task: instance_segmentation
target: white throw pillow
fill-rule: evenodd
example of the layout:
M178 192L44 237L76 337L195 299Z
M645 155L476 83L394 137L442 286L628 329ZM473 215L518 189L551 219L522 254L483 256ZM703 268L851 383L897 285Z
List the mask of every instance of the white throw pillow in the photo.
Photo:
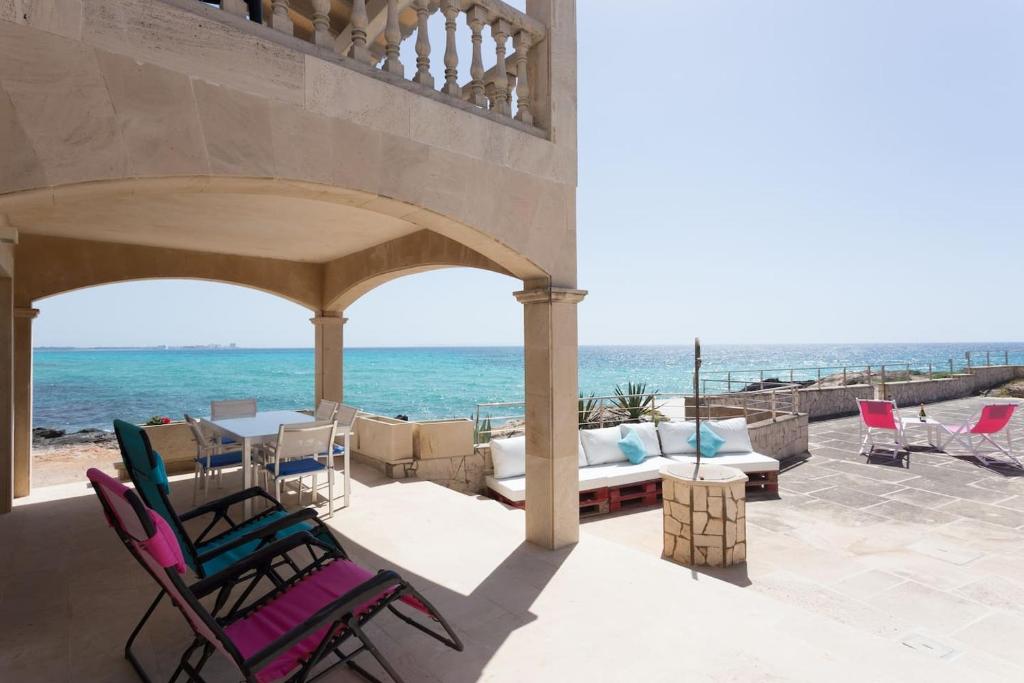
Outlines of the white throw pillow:
M526 452L526 436L492 439L490 443L491 454L495 479L502 479L524 475L526 466L525 460Z
M696 450L688 441L695 431L695 422L689 421L660 422L657 428L661 443L663 454L668 455L694 454Z
M596 465L616 462L627 461L626 456L617 443L622 437L620 427L609 427L600 429L580 430L580 437L589 465Z
M634 424L620 424L621 436L624 437L631 431L636 432L643 442L645 447L647 456L662 456L662 451L656 425L652 422Z
M582 438L578 436L578 467L582 468L589 465L582 442Z
M711 421L707 425L716 433L726 441L718 451L719 454L736 453L748 453L752 451L752 447L748 431L746 419L742 416L725 420Z

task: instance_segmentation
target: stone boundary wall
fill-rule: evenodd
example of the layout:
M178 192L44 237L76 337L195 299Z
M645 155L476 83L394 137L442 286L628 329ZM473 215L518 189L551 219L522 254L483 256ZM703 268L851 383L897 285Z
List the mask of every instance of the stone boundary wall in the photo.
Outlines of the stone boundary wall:
M967 397L1003 384L1015 378L1024 377L1024 366L982 366L943 379L890 382L885 383L885 398L896 401L898 406L903 407ZM841 387L799 389L799 410L813 421L857 414L856 399L882 398L882 386L861 384Z
M802 413L798 415L786 415L778 418L774 421L766 420L748 425L748 430L753 451L781 460L794 456L803 454L808 451L808 416Z
M804 388L799 390L799 411L807 415L810 420L818 420L855 414L857 410L856 405L857 399L872 399L876 396L872 385L850 385L843 387L829 387L817 389Z

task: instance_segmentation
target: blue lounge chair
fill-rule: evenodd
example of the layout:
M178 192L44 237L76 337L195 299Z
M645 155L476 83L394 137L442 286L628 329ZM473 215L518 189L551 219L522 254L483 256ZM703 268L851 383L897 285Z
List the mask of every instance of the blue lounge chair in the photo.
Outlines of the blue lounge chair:
M253 487L204 504L182 514L177 514L169 497L169 487L165 467L159 454L153 450L147 434L139 426L115 419L114 426L124 465L139 495L145 503L162 517L177 538L185 562L198 578L205 579L226 571L272 543L294 534L309 533L321 543L335 549L344 557L345 551L312 509L305 509L290 513L276 500L258 487ZM136 661L130 650L134 640L164 595L160 592L131 635L125 649L126 657L136 666ZM266 504L266 508L248 519L238 517L242 503L257 500ZM183 523L201 519L206 522L199 534L190 534Z

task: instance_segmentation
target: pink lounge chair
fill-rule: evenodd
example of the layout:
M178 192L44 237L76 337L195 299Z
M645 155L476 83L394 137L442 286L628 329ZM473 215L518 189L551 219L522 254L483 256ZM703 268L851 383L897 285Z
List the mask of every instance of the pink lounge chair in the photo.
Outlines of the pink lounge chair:
M201 670L214 652L220 652L238 668L234 679L252 683L305 683L341 663L372 681L378 681L354 659L365 652L372 656L396 683L403 680L365 633L365 624L386 609L403 621L453 649L462 651L462 641L434 607L394 571L370 572L307 533L289 535L224 570L188 586L185 582L186 565L176 534L162 517L144 505L132 490L95 468L87 473L108 520L126 547L172 600L194 632L194 640L182 655L170 681L175 682L183 672L188 681L202 682ZM130 659L142 681L151 681L138 662ZM200 601L216 595L211 608ZM296 572L290 576L281 572L289 567Z
M896 403L892 401L858 399L858 406L861 419L861 445L860 454L870 457L877 445L882 445L892 449L892 458L898 458L901 450L909 452L904 435L903 425L897 413ZM892 432L892 442L876 443L875 437L878 432Z
M1019 458L1014 454L1010 422L1018 405L1011 403L984 404L979 414L960 425L940 425L948 436L941 445L942 451L953 441L968 449L972 455L985 465L995 463L1006 464L1006 462L981 452L981 448L986 442L1010 460L1015 467L1024 468ZM1005 448L995 441L993 436L1005 431L1007 444Z

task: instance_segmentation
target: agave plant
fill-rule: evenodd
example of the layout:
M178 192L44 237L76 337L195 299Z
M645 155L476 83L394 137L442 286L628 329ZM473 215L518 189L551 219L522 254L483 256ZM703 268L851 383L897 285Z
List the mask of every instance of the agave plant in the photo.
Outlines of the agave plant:
M656 416L655 401L655 391L647 391L647 382L627 382L625 389L618 385L614 389L613 405L611 411L616 417L624 422L638 422L643 418L649 416Z
M592 392L587 398L580 392L578 404L578 425L579 429L591 429L600 424L601 413L600 408L600 403Z

